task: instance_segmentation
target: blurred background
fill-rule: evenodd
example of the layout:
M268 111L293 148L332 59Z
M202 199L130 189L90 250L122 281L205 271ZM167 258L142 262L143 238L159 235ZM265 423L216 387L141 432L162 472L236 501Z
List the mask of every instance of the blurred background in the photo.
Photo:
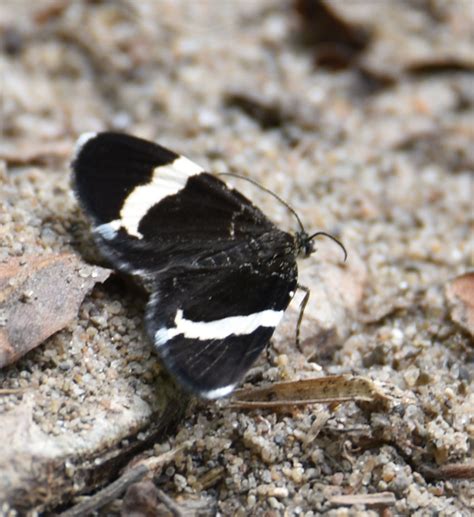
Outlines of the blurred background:
M261 361L253 379L267 382L315 375L356 373L397 387L412 401L410 412L368 414L357 405L305 409L288 416L222 411L215 407L189 413L181 434L168 439L157 454L195 436L216 436L216 442L201 440L160 474L158 485L185 507L192 501L230 516L243 506L252 512L324 513L334 506L329 494L391 491L396 514L416 512L468 515L469 485L451 482L442 467L469 461L472 436L472 354L474 279L463 276L473 269L474 73L474 9L472 0L239 0L36 0L0 0L0 264L19 257L92 251L87 225L69 189L69 166L76 138L84 131L119 130L154 140L196 161L211 172L229 171L250 177L289 201L310 231L324 230L338 236L350 251L347 265L341 266L339 250L329 241L318 242L318 253L301 264L300 282L313 290L302 329L304 356L294 349L294 328L299 307L292 307L275 338L273 355ZM79 478L74 468L55 492L47 491L51 464L64 466L64 450L76 465L150 428L165 397L157 388L156 360L141 331L140 301L113 282L93 290L73 323L17 362L0 371L0 389L21 389L27 392L0 397L0 424L5 430L2 443L12 443L20 424L7 420L10 411L25 411L39 438L16 464L13 460L28 438L0 454L0 466L10 473L0 491L9 508L51 510L114 480L117 467L99 475L86 467ZM237 184L279 226L294 231L295 223L285 208L246 181ZM330 422L319 435L312 427L316 413ZM127 500L118 499L110 512L125 512ZM302 437L313 429L315 439L309 444ZM358 428L364 440L343 430Z

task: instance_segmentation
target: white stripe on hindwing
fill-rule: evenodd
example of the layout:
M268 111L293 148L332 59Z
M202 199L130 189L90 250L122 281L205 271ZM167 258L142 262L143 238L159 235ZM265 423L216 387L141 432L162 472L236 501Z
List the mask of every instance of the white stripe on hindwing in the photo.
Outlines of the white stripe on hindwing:
M229 394L234 390L236 384L232 384L227 386L206 391L203 391L200 393L202 397L204 397L208 399L215 399L223 397Z
M248 335L252 333L260 327L276 327L283 315L284 311L266 310L244 316L234 316L208 322L187 320L183 316L183 311L178 308L174 322L176 327L170 328L161 328L155 334L155 342L156 346L160 347L166 344L170 339L180 335L187 339L212 340L222 340L232 335Z

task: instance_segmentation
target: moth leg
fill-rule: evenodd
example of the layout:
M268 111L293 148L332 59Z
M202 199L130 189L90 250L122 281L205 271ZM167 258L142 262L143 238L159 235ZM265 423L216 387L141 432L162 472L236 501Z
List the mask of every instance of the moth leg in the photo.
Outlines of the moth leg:
M303 351L300 345L300 328L303 318L305 309L309 299L310 295L310 290L308 287L298 284L297 283L297 288L301 290L305 293L300 305L300 310L296 328L296 345L300 352L303 353Z

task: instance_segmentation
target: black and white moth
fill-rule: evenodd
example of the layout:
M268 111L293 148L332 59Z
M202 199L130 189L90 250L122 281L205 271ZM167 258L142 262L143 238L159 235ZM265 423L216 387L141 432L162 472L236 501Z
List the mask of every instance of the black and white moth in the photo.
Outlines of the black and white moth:
M302 229L294 235L278 229L262 212L240 193L190 160L154 143L124 134L105 132L84 134L79 138L75 157L72 164L74 189L80 204L92 222L95 239L102 253L116 269L142 278L152 289L146 312L146 328L162 362L185 389L204 398L213 399L225 396L233 390L267 344L297 288L297 256L307 257L314 251L313 238Z

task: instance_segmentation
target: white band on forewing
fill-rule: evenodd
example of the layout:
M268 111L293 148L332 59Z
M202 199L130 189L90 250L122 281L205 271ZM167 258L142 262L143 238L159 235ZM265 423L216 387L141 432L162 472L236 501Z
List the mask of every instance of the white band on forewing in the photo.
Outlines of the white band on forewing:
M222 340L232 335L248 335L252 333L260 327L276 327L282 318L284 311L266 310L248 315L244 316L234 316L207 322L196 322L183 318L183 312L180 308L175 315L175 328L161 328L155 334L155 345L161 346L174 337L180 335L187 339L212 340Z
M114 220L107 223L112 229L120 228L124 228L128 234L140 239L144 237L138 230L140 222L147 213L149 209L160 202L163 198L178 193L186 184L188 177L205 172L200 166L188 159L181 156L171 163L167 165L158 167L154 169L152 178L148 184L139 186L134 189L125 200L120 212L120 219ZM108 237L105 233L101 235L106 238Z

